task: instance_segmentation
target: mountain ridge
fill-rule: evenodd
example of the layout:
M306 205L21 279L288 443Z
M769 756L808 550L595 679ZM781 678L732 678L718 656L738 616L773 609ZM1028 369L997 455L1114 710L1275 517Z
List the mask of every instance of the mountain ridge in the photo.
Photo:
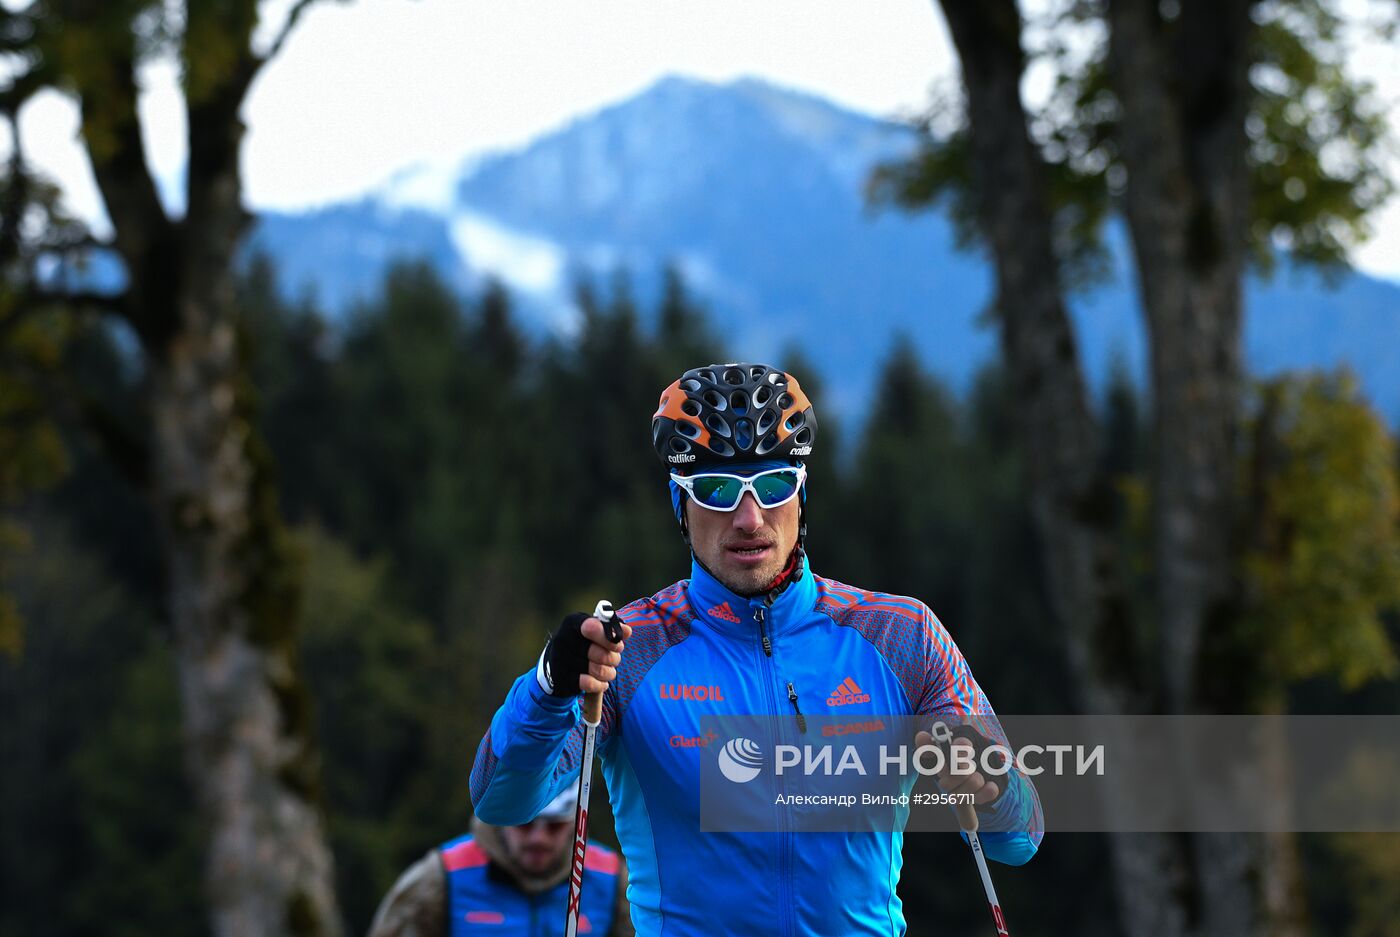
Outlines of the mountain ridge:
M921 360L956 390L967 389L975 371L996 354L996 335L979 321L992 293L991 267L978 253L958 250L950 223L941 212L872 211L863 200L864 180L874 163L907 154L917 141L911 129L752 78L721 85L673 76L631 98L578 118L518 149L465 159L437 180L449 205L409 204L404 177L368 194L342 217L326 208L319 222L304 215L296 238L360 251L341 265L318 250L314 268L299 259L309 246L287 243L289 216L264 216L253 242L283 259L290 291L308 277L339 302L365 288L376 266L395 256L423 254L459 289L473 289L486 273L501 277L522 300L522 316L535 329L567 334L576 322L570 279L579 273L605 274L622 265L639 277L644 300L664 263L674 263L708 307L729 359L771 359L796 346L821 370L837 412L853 412L869 398L878 368L901 333L915 346ZM1400 414L1400 370L1384 352L1400 346L1400 285L1352 272L1330 292L1317 273L1284 264L1273 279L1247 278L1244 347L1250 368L1264 376L1285 367L1353 366L1366 392L1393 422ZM1069 299L1090 384L1101 390L1120 354L1138 376L1145 373L1146 343L1124 239L1111 231L1112 279ZM357 219L371 222L356 240L345 228ZM321 238L315 225L336 221Z

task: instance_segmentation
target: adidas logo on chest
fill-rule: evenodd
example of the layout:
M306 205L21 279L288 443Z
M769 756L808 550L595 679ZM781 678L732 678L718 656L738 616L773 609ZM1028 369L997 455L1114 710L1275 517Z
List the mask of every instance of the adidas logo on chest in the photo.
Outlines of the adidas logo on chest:
M841 706L869 702L871 698L869 694L864 692L851 677L847 677L838 687L829 694L825 703L829 707Z
M728 601L725 601L706 610L706 614L717 619L733 623L738 623L742 620L735 614Z

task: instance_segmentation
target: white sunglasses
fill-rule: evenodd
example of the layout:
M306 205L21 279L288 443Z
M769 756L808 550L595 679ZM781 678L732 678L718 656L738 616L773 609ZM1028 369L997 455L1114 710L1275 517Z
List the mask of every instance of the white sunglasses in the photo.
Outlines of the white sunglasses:
M806 477L806 466L795 466L770 469L747 476L724 473L706 473L688 476L671 473L670 478L701 506L714 511L731 512L737 509L745 492L751 492L759 505L765 509L778 507L793 499L801 489Z

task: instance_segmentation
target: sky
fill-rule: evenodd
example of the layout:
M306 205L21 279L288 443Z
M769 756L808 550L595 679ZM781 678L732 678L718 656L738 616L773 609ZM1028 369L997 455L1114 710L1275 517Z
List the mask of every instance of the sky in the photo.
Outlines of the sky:
M929 0L356 0L322 0L309 8L281 54L262 71L245 105L246 139L242 158L247 199L254 209L300 209L356 197L411 165L455 165L469 155L518 146L581 115L631 96L669 73L722 81L750 75L820 95L850 108L882 116L912 115L923 107L935 82L952 87L956 65L941 17ZM29 160L60 180L73 211L90 220L101 217L99 199L77 139L77 114L71 101L47 92L21 113L21 131ZM174 65L156 62L143 69L141 111L151 159L165 191L175 192L184 160L182 108ZM1400 198L1393 199L1376 221L1377 238L1356 253L1357 266L1400 281ZM1358 48L1353 65L1379 83L1400 125L1400 51L1374 44ZM293 0L263 0L259 44L271 41Z

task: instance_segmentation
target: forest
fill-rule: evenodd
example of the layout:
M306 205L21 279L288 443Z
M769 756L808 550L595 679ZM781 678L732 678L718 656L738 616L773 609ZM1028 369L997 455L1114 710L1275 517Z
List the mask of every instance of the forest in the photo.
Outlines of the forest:
M468 764L493 710L565 612L647 595L685 575L687 560L648 435L658 393L687 367L749 357L744 329L717 330L700 291L669 269L659 299L640 301L626 267L582 273L573 287L578 329L554 334L525 328L520 298L491 280L461 294L426 263L405 260L351 314L332 316L280 288L277 257L247 257L243 106L314 0L263 6L256 1L33 0L0 6L0 117L8 134L0 206L0 934L358 934L401 868L469 823ZM1242 355L1243 277L1289 261L1338 272L1395 189L1386 156L1395 141L1375 90L1348 71L1350 13L1334 0L1066 0L1029 12L1010 0L937 4L957 63L957 92L935 95L907 159L873 167L865 194L873 209L947 212L990 270L994 295L982 315L1001 352L966 392L954 393L899 339L888 348L870 405L838 419L822 402L843 375L818 373L803 354L841 334L807 334L772 363L798 375L818 411L822 438L810 458L809 555L819 575L918 597L936 610L1001 714L1393 714L1400 710L1400 469L1395 436L1346 370L1254 377ZM1019 933L1188 937L1400 934L1400 833L1053 832L1031 865L996 870L1000 897ZM1088 386L1069 310L1076 291L1100 275L1108 225L1122 224L1149 346L1145 374L1122 370L1102 394ZM983 933L987 925L963 844L954 836L909 836L900 885L912 934ZM71 101L106 224L75 218L60 186L27 159L21 114L33 98L53 91ZM178 205L162 199L142 126L142 65L175 63L187 146ZM1020 91L1037 68L1050 94L1031 102ZM1394 40L1393 3L1374 27Z
M578 287L583 331L573 340L533 340L521 330L501 287L462 301L423 264L396 268L377 299L340 324L279 298L274 265L261 259L239 279L239 333L268 465L275 465L302 621L298 646L319 749L319 783L348 933L362 932L396 874L428 848L464 830L471 813L466 781L475 745L513 677L529 668L556 619L605 595L625 602L687 575L688 563L648 434L657 393L685 367L730 357L678 275L670 274L660 308L637 309L625 274ZM57 422L65 469L6 514L28 543L12 554L4 585L23 623L22 638L0 662L3 862L0 933L201 934L203 830L181 767L180 717L159 545L147 511L79 426ZM924 598L947 625L1001 713L1056 714L1073 709L1071 678L1048 616L1038 541L1026 508L1023 453L1006 430L1016 408L1002 372L988 368L966 399L954 396L897 344L889 350L875 404L859 426L824 417L811 464L810 556L820 574ZM1308 546L1344 563L1308 585L1320 597L1342 597L1352 569L1393 591L1400 570L1363 568L1399 545L1395 440L1342 374L1302 375L1255 388L1256 444L1291 453L1258 497L1279 527L1298 527ZM1300 837L1312 933L1383 934L1392 923L1398 836L1356 834ZM997 875L1006 907L1037 910L1028 933L1114 934L1111 890L1102 872L1102 836L1053 834L1035 863ZM1328 670L1327 634L1297 619L1288 678L1267 670L1285 712L1388 713L1400 708L1400 679L1376 658L1342 659ZM975 874L955 837L910 836L901 889L914 932L976 933L985 910L965 896ZM1110 432L1100 459L1115 481L1114 511L1126 574L1145 584L1142 403L1126 373L1097 405ZM70 347L71 362L122 421L131 422L138 375L121 335L95 330ZM1257 554L1248 569L1272 623L1255 650L1263 663L1279 634L1279 607L1310 597L1281 584L1289 557ZM1394 591L1354 596L1358 627L1378 627L1383 655L1400 640ZM823 380L794 352L780 363L802 378L820 412Z

